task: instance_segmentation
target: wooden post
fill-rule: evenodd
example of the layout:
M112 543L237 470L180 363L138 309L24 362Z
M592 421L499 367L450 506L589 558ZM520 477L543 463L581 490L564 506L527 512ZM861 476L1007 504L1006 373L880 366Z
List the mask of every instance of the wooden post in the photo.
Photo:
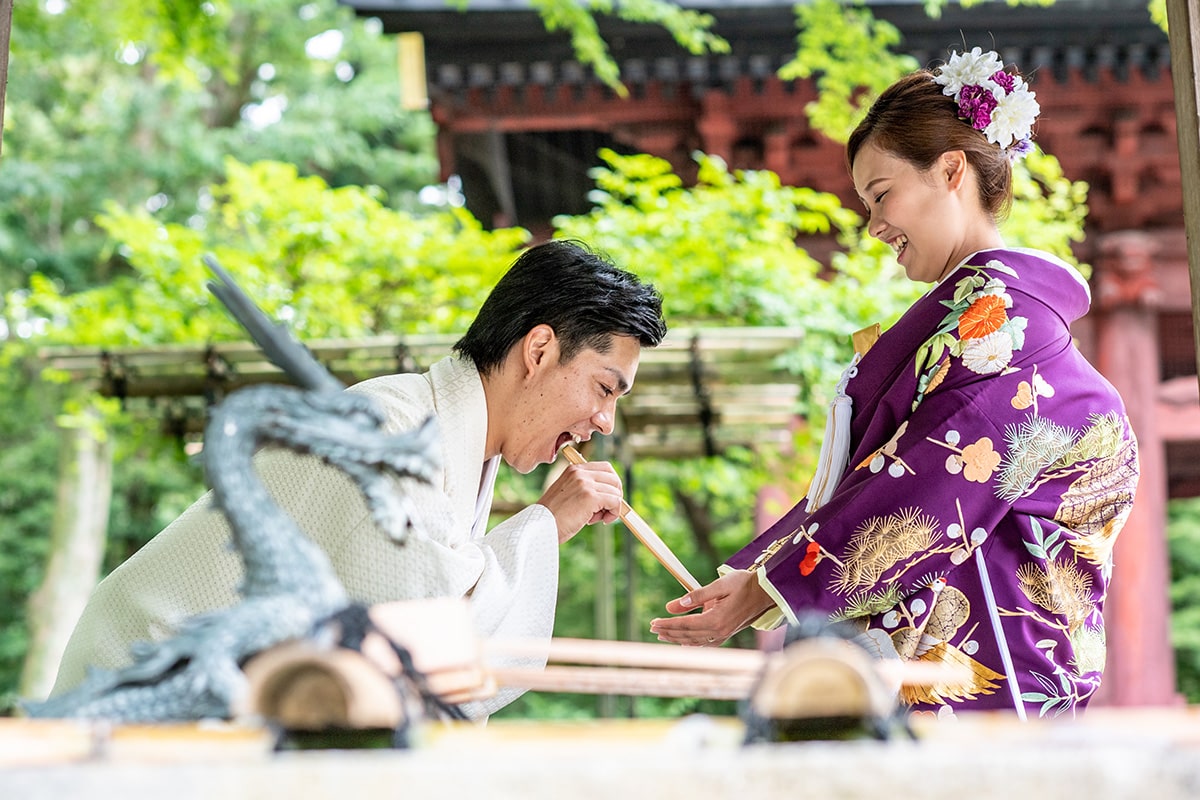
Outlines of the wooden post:
M0 0L0 151L2 151L2 140L5 98L7 85L8 67L13 1L9 0Z
M1097 366L1121 394L1133 430L1138 438L1141 474L1132 510L1115 545L1113 575L1104 611L1107 628L1108 660L1103 683L1095 699L1096 705L1129 706L1159 706L1177 704L1173 651L1170 644L1169 560L1165 536L1167 491L1165 446L1157 417L1157 397L1160 380L1157 315L1161 293L1153 280L1156 255L1152 238L1136 230L1107 234L1101 238L1096 267L1093 309L1097 314Z
M89 418L86 425L60 430L62 445L56 507L52 527L46 573L42 583L29 599L28 612L31 639L23 667L20 690L24 697L42 698L51 690L67 642L96 582L105 546L112 482L112 443L98 418Z
M1166 5L1170 34L1171 66L1177 122L1177 136L1180 159L1193 314L1198 370L1200 375L1200 79L1200 0L1166 0Z

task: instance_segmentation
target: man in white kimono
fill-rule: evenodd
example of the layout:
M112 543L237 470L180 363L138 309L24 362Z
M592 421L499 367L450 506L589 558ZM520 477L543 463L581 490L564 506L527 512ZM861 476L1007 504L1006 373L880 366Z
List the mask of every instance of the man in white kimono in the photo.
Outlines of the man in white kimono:
M574 242L553 241L527 249L495 287L454 352L422 374L397 374L367 380L346 390L370 395L384 411L388 433L413 429L432 413L437 417L443 468L431 484L398 480L397 490L409 498L416 529L400 547L376 527L358 488L339 470L286 450L265 450L256 457L256 470L283 509L325 550L350 597L368 604L431 597L467 597L479 636L548 639L552 633L558 574L558 547L588 523L614 521L622 499L621 481L609 463L597 462L571 466L530 506L487 531L495 479L501 459L523 474L554 459L563 444L613 430L615 403L633 384L642 346L656 346L665 334L660 297L655 289ZM71 635L52 695L78 685L89 665L112 669L129 663L132 642L167 638L183 618L236 603L243 565L231 545L231 531L209 492L99 584ZM467 706L468 714L479 718L514 700L521 692L504 689L493 698Z

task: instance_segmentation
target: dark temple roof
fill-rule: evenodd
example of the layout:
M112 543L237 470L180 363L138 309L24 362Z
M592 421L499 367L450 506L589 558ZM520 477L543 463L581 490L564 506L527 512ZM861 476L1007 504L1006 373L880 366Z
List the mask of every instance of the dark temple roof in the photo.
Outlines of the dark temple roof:
M1119 77L1134 69L1151 74L1170 68L1167 35L1150 20L1145 0L1059 0L1049 7L1012 7L996 0L966 9L951 3L938 18L930 18L919 3L872 0L867 3L876 17L893 23L904 36L899 48L926 64L944 59L951 49L978 46L997 49L1006 62L1018 64L1027 75L1033 69L1050 70L1060 78L1076 68L1086 75L1112 68ZM430 83L448 88L495 83L579 83L592 81L591 73L576 62L567 35L548 32L527 0L468 0L466 14L445 0L340 0L362 17L378 17L387 33L411 31L423 33ZM694 57L672 42L663 28L601 18L600 29L627 83L654 78L719 83L737 75L767 76L791 59L796 48L793 2L777 0L739 1L685 0L678 5L710 13L717 19L714 30L732 44L731 54Z

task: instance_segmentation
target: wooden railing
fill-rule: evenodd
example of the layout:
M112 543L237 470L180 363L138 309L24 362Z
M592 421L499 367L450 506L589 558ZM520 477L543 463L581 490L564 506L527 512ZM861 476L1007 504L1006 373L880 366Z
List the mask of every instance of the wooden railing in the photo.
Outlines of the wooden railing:
M786 442L797 413L799 386L780 361L802 343L803 333L797 328L703 328L673 329L659 347L643 350L634 391L618 405L623 442L636 454L675 457L719 453L729 447ZM53 347L39 353L43 366L93 387L100 395L121 398L131 412L161 415L165 431L181 436L201 432L209 406L230 392L249 385L287 380L251 342L223 342L206 345L167 345L143 348ZM315 357L343 382L351 384L382 374L421 371L450 352L457 335L411 335L313 341L306 344Z

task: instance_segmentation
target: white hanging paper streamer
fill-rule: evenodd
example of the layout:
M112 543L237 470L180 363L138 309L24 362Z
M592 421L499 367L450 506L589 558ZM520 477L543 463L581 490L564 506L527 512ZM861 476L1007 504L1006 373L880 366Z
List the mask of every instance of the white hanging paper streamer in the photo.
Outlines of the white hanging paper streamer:
M856 353L848 367L844 370L837 386L834 399L831 401L817 467L807 495L806 511L810 513L821 507L831 498L849 459L850 426L852 414L852 400L846 392L850 380L857 375L857 368L861 355Z

